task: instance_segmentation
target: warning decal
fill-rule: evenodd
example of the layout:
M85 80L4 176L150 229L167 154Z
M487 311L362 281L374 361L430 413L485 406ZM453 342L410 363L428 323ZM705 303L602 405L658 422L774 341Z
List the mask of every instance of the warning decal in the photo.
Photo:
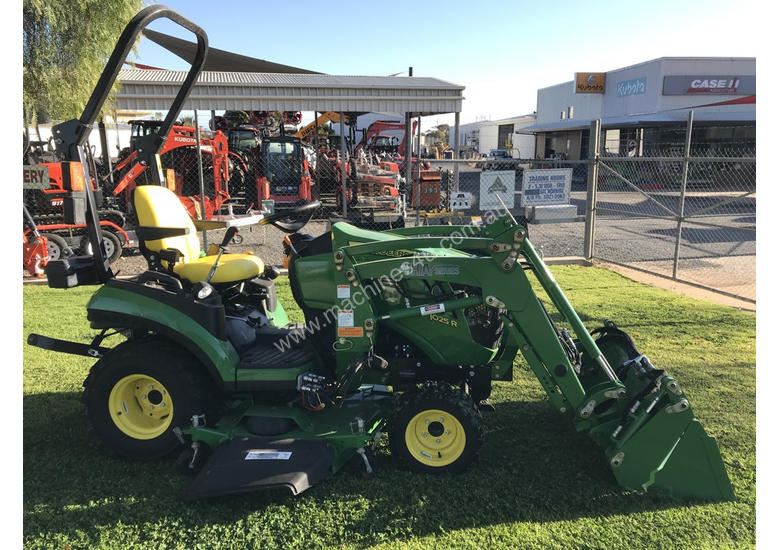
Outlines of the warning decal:
M445 312L445 307L443 303L435 304L420 307L421 315L428 315Z
M363 337L363 328L359 327L338 327L338 337Z
M266 450L252 450L247 452L244 460L289 460L293 452L285 451L283 452Z
M353 310L339 310L337 320L339 327L354 327L354 314Z

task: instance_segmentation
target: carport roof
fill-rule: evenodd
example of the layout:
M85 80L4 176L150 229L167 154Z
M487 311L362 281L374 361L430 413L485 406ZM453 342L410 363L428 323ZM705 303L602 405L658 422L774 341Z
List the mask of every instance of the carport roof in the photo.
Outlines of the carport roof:
M411 113L420 116L460 112L464 87L431 77L345 76L317 74L293 74L203 71L200 75L183 108L205 110L266 110ZM186 75L186 71L131 69L122 69L119 75L120 89L117 95L117 108L121 110L136 110L159 111L168 109Z

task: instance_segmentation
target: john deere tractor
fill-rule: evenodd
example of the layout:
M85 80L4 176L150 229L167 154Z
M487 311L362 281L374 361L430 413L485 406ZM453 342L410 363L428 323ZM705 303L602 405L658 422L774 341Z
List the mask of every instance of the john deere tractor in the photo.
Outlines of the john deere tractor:
M136 187L132 199L139 222L137 233L149 270L120 281L109 268L99 240L99 224L90 186L73 194L68 213L85 219L93 242L93 255L50 261L45 270L51 287L66 288L89 283L98 287L87 306L87 316L96 334L89 343L69 342L31 334L28 343L55 351L86 355L97 359L83 385L89 421L104 444L121 456L138 460L159 459L179 452L183 466L197 473L183 497L193 499L270 487L286 487L296 495L342 468L356 454L372 469L365 450L387 432L391 450L404 466L425 475L462 471L473 463L485 436L481 415L494 381L509 381L518 352L541 384L556 412L568 417L599 446L618 483L629 490L658 489L674 495L723 499L734 498L717 446L696 419L680 383L637 350L629 336L610 323L589 334L532 245L526 226L507 213L488 218L483 226L427 226L375 232L336 222L328 232L314 237L300 232L318 205L314 203L258 220L286 232L290 288L307 322L292 324L276 293L274 280L280 272L254 255L229 253L226 248L236 230L222 222L193 222L175 195L161 184ZM161 130L139 146L157 181L162 182L156 154L201 68L208 43L204 31L161 5L145 8L127 27L82 118L55 127L61 160L84 165L83 147L89 127L134 39L145 25L161 16L172 19L198 35L199 52ZM202 256L198 230L225 228L223 243ZM534 277L573 333L555 323L532 288ZM119 333L125 341L111 348L108 337Z

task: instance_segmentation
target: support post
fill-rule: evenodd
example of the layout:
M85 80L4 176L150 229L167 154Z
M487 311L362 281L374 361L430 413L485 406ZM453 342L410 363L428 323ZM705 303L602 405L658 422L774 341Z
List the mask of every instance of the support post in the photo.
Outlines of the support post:
M597 194L599 153L601 130L601 119L591 121L590 131L589 148L589 161L587 179L587 186L585 210L585 224L584 247L583 256L588 260L593 259L594 251L595 223Z
M685 198L687 183L690 160L690 153L694 115L694 111L690 109L689 113L686 137L681 186L679 206L679 211L677 219L676 237L673 264L673 271L672 278L677 281L682 227L685 216Z
M456 111L455 115L455 119L454 132L455 132L453 145L454 145L454 154L453 156L456 161L454 165L454 181L453 183L455 192L459 192L459 164L456 160L459 160L460 136L460 113Z
M404 161L405 167L406 188L414 192L414 176L412 170L411 146L412 142L411 122L412 118L410 113L405 113L405 137L404 139L406 144ZM417 222L415 224L416 227Z
M417 192L416 195L416 217L415 226L419 226L420 220L421 194L421 160L422 162L421 153L421 117L418 113L417 122L417 154L416 177Z
M198 163L198 173L201 213L201 219L205 221L205 190L202 157L200 128L198 118L198 113L197 109L194 109L194 122L196 135L197 147L196 147ZM208 250L207 231L203 229L202 233L204 250Z
M117 111L114 103L113 113L113 117L114 125L116 133L117 145L117 155L119 155L121 148L121 144Z
M319 147L318 144L318 125L317 121L318 117L318 111L314 110L314 136L313 143L315 151L315 159L318 158Z
M111 161L111 156L108 149L108 144L106 128L102 114L98 123L99 136L101 147L101 154L103 162L111 188L112 190L114 186L113 173L113 169Z
M340 166L342 185L342 212L344 219L347 219L347 195L346 191L347 185L346 166L347 160L344 134L345 128L345 122L344 113L340 111L340 138L341 160Z

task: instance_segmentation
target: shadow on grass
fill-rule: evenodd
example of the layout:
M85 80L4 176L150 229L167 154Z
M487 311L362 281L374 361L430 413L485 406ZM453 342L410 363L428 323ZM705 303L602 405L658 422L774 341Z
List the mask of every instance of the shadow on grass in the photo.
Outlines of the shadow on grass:
M330 544L359 540L361 545L461 529L517 522L541 523L643 512L683 506L687 502L652 494L625 494L615 483L602 452L585 436L574 432L571 422L555 413L547 402L497 402L495 413L485 413L486 437L477 463L462 475L422 475L398 469L385 444L371 458L377 473L367 478L357 461L300 497L291 497L284 491L262 492L185 504L177 497L189 481L173 467L173 461L140 463L113 458L89 434L78 393L25 395L24 401L24 532L26 537L62 536L100 541L107 527L119 525L184 533L218 525L237 531L261 528L275 536L304 524L316 536Z

